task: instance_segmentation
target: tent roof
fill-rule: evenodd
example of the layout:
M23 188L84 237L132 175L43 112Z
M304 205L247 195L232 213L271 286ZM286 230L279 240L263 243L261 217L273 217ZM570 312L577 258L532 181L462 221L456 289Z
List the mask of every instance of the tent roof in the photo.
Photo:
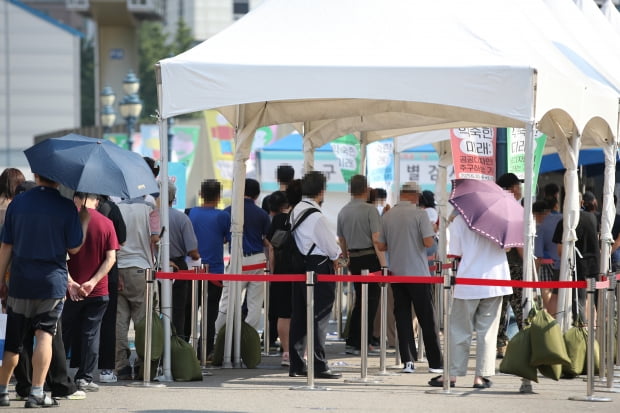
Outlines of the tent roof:
M316 147L338 136L355 131L368 131L369 141L386 137L386 130L408 132L471 126L522 126L535 119L540 129L554 136L569 135L575 130L581 131L590 120L598 117L599 135L609 138L609 125L616 125L618 95L605 84L604 74L583 65L584 59L572 45L545 38L543 29L533 22L528 10L544 5L538 0L437 0L430 2L403 0L266 0L261 5L224 31L186 52L161 62L162 96L162 116L166 117L216 107L232 122L236 122L236 106L242 104L241 125L257 126L308 121L310 132L317 129L312 145Z

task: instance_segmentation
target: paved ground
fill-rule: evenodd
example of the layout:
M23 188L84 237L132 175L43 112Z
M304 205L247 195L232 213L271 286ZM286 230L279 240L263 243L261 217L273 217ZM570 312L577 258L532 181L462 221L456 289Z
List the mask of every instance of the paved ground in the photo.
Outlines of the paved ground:
M325 386L330 390L291 390L296 386L305 386L306 379L288 377L288 371L279 365L281 358L273 356L264 357L258 369L209 369L213 376L205 376L202 382L180 383L168 383L165 388L128 387L126 382L103 385L98 393L90 393L85 401L62 401L59 411L76 412L142 412L146 413L165 412L263 412L267 413L332 411L361 413L394 412L496 412L508 413L519 412L558 412L577 411L618 412L620 408L620 395L596 392L595 396L609 396L613 401L605 403L569 401L569 396L586 396L586 383L580 378L556 382L543 378L534 387L535 394L519 394L520 379L513 376L502 375L494 376L492 388L483 390L472 389L473 373L458 380L454 395L426 394L431 389L426 382L434 375L427 372L428 366L423 362L416 363L416 373L381 377L374 376L379 366L379 356L369 357L369 379L380 379L383 383L371 384L351 384L344 381L360 377L360 358L344 354L344 342L329 340L327 350L333 369L343 373L343 380L316 380L316 387ZM13 400L11 408L0 408L0 411L23 411L23 402ZM395 360L393 349L387 360L387 366L393 365ZM390 373L398 373L399 369L390 369Z

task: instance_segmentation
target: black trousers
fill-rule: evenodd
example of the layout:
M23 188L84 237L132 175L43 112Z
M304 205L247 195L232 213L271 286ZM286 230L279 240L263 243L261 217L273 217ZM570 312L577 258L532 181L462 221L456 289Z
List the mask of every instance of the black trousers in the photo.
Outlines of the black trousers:
M307 370L303 357L306 349L307 329L306 318L307 310L306 303L307 293L305 283L294 282L292 288L292 313L289 337L290 367L289 371L298 373ZM335 282L316 282L314 290L314 361L315 373L329 370L325 352L325 343L327 328L335 297ZM333 263L327 257L312 255L306 258L306 271L314 271L318 274L333 274Z
M215 323L219 310L219 303L222 293L223 287L209 282L208 285L207 312L207 354L211 354L213 352L215 336ZM191 281L187 281L187 297L184 302L184 315L182 319L184 322L184 326L182 330L185 334L184 339L188 340L191 333ZM200 282L198 285L198 296L201 297L202 291ZM180 315L176 322L176 323L180 323L181 318ZM175 299L173 295L173 307Z
M346 341L346 345L361 349L361 323L362 283L354 283L355 295L355 302L349 325L349 333ZM350 257L349 268L352 275L360 275L362 270L368 270L371 272L379 271L381 267L377 256L373 253L359 257ZM378 283L369 283L368 286L368 340L371 341L375 317L380 300L380 288Z
M101 322L109 301L107 296L103 297L97 297L87 298L81 301L67 301L63 310L62 317L63 322L62 335L65 348L72 347L72 365L77 365L78 369L75 376L75 380L84 379L89 382L93 380L93 376L98 364ZM77 355L78 346L71 346L75 342L74 338L79 340L79 359Z
M57 334L54 335L52 342L52 357L46 379L45 386L46 391L51 391L52 397L61 397L69 395L75 392L77 388L68 375L66 355L61 333L62 329L62 323L60 318L57 325ZM28 334L22 351L19 356L19 362L13 373L16 379L15 390L19 396L26 397L30 394L31 387L32 367L31 362L34 342L33 337L34 331L32 334Z
M417 360L418 356L413 332L412 319L412 304L415 311L422 331L428 363L430 368L442 368L442 359L439 340L436 330L435 314L433 303L431 286L426 284L400 284L394 283L392 285L394 300L394 314L396 322L401 359L404 363Z
M191 330L187 330L187 327L191 327L186 321L186 306L189 304L191 310L191 285L192 281L186 280L175 280L172 286L172 324L177 335L187 341L188 341ZM178 266L180 270L187 270L188 267L184 257L175 257L170 259L173 262Z
M102 370L115 370L116 325L117 304L118 294L118 268L116 262L108 274L108 279L109 301L101 323L100 334L98 368Z

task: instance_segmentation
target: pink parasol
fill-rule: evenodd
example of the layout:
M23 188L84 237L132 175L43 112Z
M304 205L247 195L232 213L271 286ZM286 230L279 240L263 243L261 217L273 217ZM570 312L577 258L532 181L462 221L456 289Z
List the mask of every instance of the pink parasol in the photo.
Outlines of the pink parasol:
M470 229L495 242L502 248L519 247L524 245L524 210L520 203L516 201L512 193L506 191L491 181L468 179L454 179L453 188L449 201L464 218Z

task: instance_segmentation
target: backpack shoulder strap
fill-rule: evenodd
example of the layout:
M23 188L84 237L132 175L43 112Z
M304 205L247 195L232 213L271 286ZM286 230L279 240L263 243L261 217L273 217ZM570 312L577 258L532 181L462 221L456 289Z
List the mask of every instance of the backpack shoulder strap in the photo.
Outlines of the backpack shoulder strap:
M291 228L291 232L293 232L307 217L313 213L317 212L321 212L316 208L312 207L305 210L302 214L297 220Z

